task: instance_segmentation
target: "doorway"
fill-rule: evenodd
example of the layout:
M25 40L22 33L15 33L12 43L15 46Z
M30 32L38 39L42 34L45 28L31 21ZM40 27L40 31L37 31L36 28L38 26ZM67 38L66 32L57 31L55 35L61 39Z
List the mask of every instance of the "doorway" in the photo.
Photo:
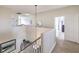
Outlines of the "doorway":
M61 39L64 40L64 23L65 17L63 16L58 16L60 17L55 17L55 23L56 35L57 39Z

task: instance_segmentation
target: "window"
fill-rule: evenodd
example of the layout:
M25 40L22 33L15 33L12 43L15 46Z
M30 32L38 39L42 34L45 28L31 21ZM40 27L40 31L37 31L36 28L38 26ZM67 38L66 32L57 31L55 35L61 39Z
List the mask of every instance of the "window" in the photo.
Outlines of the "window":
M31 17L23 15L19 15L21 16L18 16L18 25L31 25L32 23Z

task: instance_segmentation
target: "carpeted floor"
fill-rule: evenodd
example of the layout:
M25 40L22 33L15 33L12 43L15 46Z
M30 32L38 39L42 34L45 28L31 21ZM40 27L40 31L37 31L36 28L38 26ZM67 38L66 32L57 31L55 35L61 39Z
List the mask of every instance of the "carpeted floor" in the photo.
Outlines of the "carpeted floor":
M51 52L56 53L79 53L79 44L77 43L65 40L57 40L57 43L53 51Z

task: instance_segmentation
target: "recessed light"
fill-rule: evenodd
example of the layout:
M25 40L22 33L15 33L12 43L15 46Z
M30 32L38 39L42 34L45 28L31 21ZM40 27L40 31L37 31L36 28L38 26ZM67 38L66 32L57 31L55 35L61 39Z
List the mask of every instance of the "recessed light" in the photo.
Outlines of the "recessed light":
M28 13L24 14L27 15L31 15Z

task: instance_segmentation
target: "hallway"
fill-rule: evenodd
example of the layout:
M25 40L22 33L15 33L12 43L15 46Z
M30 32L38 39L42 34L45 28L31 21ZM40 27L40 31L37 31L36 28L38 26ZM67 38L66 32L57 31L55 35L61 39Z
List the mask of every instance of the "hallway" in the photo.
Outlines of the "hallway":
M57 43L55 49L54 48L53 53L79 53L79 44L77 44L77 43L65 40L64 41L62 40L57 40Z

